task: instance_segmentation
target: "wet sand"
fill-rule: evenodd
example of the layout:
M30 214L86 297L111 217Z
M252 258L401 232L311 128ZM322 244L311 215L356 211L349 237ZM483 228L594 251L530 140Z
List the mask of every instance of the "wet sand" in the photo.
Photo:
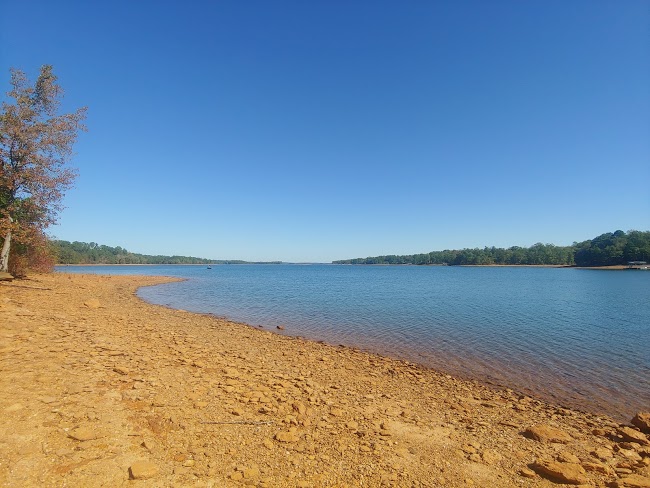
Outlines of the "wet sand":
M560 408L509 390L496 390L403 361L390 359L348 348L325 345L211 317L148 304L134 296L137 287L167 282L171 278L52 274L0 285L0 485L5 486L138 486L377 487L556 486L557 482L597 486L650 486L650 448L647 436L635 428L625 427L607 417Z

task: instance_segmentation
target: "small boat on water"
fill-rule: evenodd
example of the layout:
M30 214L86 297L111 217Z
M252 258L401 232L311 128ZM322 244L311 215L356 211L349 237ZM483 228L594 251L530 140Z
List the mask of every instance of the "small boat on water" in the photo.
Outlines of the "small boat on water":
M213 266L209 265L208 264L207 269L212 269L212 267Z

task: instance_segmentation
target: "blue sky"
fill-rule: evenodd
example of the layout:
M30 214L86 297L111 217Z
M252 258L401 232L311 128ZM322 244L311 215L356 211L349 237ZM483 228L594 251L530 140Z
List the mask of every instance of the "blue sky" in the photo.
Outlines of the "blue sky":
M450 248L527 245L541 242L565 245L618 229L650 230L650 4L646 1L331 1L113 2L6 0L0 3L0 87L7 92L10 66L21 68L34 79L41 64L52 64L66 93L64 109L89 106L88 133L81 134L72 163L81 173L52 234L61 239L119 245L137 253L194 255L218 259L321 261L382 254L405 254Z

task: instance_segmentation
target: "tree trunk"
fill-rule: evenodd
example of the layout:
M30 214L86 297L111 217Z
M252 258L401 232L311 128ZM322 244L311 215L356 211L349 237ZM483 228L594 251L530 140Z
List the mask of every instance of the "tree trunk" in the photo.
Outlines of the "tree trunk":
M8 231L4 238L4 243L2 249L0 253L0 272L8 273L9 254L12 234L11 235L11 231Z

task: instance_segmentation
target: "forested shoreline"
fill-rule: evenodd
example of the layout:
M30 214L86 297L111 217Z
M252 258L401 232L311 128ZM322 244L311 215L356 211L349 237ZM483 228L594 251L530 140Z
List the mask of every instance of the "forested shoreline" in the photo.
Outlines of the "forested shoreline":
M486 247L469 249L434 251L427 253L408 255L389 255L333 261L333 264L399 264L422 265L529 265L574 266L587 267L624 265L631 261L650 261L650 231L641 231L631 230L627 232L618 230L612 233L606 233L592 239L581 242L575 242L570 246L560 246L538 243L528 247L513 246L508 248Z
M217 260L187 256L148 255L130 252L120 246L114 247L98 244L93 242L89 243L75 241L71 242L62 240L51 240L50 245L57 264L249 264L249 262L241 260ZM280 262L271 262L269 263L255 263L258 264L276 264Z

